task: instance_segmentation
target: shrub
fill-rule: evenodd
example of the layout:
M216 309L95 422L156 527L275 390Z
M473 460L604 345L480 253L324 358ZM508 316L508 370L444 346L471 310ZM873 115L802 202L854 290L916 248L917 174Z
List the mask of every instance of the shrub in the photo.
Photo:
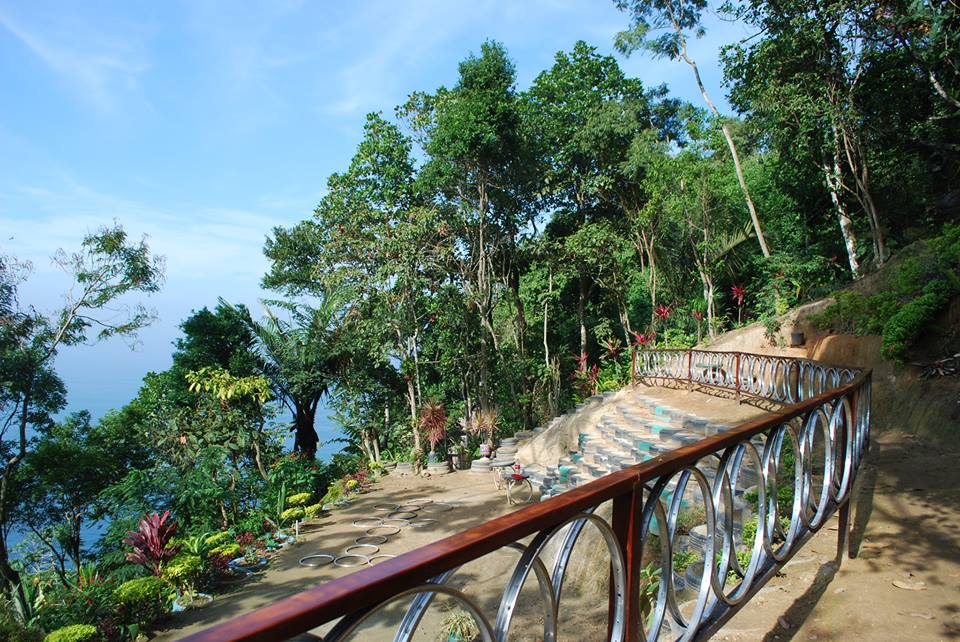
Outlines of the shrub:
M283 511L281 514L281 520L284 522L300 519L304 516L305 512L302 507L294 507Z
M325 464L311 458L307 458L295 453L290 455L278 458L271 466L268 473L269 484L265 491L264 495L272 502L282 485L293 493L316 492L321 488L330 475Z
M164 612L164 601L167 591L167 585L158 577L150 576L127 581L115 590L114 596L120 607L120 615L125 624L147 625L159 618Z
M688 551L677 551L673 557L673 569L675 573L682 574L685 572L689 565L699 560L700 558L695 552L687 550Z
M884 357L900 359L920 333L924 326L932 320L949 302L951 294L951 286L944 280L935 280L926 284L921 295L902 306L884 325L882 337L882 352Z
M44 642L89 642L99 639L99 633L95 626L87 624L74 624L56 630L50 633L44 638Z
M330 485L321 501L321 504L326 504L331 503L335 504L342 500L346 493L346 489L343 480L338 480Z
M220 531L206 538L205 542L208 547L216 547L231 540L232 534L227 531Z
M225 557L229 559L234 559L240 554L242 549L240 545L232 542L232 543L223 544L214 548L209 552L210 556L214 556Z
M304 513L305 517L309 518L313 518L322 512L323 503L318 503L308 506L304 507Z
M164 578L179 588L187 590L192 590L204 570L202 560L199 556L181 554L165 566L162 573Z
M35 629L26 627L18 620L14 612L14 608L8 599L0 593L0 640L6 640L10 642L40 642L44 635L39 631Z
M292 495L286 498L286 502L287 506L294 507L303 506L311 500L313 495L309 492L305 492Z

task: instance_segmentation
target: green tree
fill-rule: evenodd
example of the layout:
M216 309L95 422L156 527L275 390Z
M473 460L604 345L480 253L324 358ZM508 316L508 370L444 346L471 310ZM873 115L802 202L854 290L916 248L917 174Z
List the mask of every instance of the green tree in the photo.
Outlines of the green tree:
M295 435L294 450L310 460L315 457L319 439L315 426L316 413L321 400L329 391L341 366L343 357L337 346L338 325L341 321L346 294L341 291L319 297L317 306L286 304L279 306L288 312L290 319L282 319L266 305L263 321L255 321L247 311L243 318L256 340L255 347L260 372L269 380L273 393L293 415L292 429Z
M595 277L599 270L606 269L608 284L614 276L611 270L600 266L610 258L599 239L616 237L608 221L601 221L603 195L613 186L618 166L624 160L633 138L652 124L646 96L639 80L626 78L613 56L602 55L582 41L578 41L570 53L558 52L553 66L537 76L529 92L531 118L546 155L545 185L552 197L552 202L572 217L560 264L577 265L577 313L580 354L587 354L588 329L586 322L586 308L597 282ZM623 287L614 287L622 324L629 336L629 320L623 304ZM611 256L623 256L622 250Z
M6 535L11 516L9 510L14 474L27 456L29 444L28 428L41 429L48 425L50 413L64 406L63 387L52 367L54 357L62 346L77 345L92 337L96 342L115 336L130 339L154 318L152 313L139 304L129 308L122 302L125 295L138 292L150 294L159 289L163 274L163 260L151 254L145 241L131 242L122 227L116 224L84 237L79 252L68 254L61 250L55 256L55 262L74 279L74 285L65 296L63 308L45 315L30 306L22 306L17 297L17 287L23 273L16 272L16 264L8 259L0 260L0 279L3 303L0 307L0 382L3 424L0 428L0 439L9 443L0 481L0 574L7 589L18 583L19 575L9 564Z
M76 569L80 568L84 555L82 547L82 527L96 519L96 504L99 493L122 478L129 469L144 465L146 458L144 443L136 437L129 426L118 420L118 413L109 413L95 425L91 424L89 412L81 411L70 415L42 431L34 443L16 477L19 493L19 503L14 516L16 524L33 533L52 554L62 581L67 584L67 560Z
M460 63L458 83L451 89L441 87L434 95L414 94L401 111L418 133L429 158L420 174L420 184L444 204L451 271L463 289L464 303L480 323L477 393L480 406L485 409L492 405L494 393L493 370L501 351L500 338L494 324L498 282L506 281L516 294L516 279L510 279L516 237L529 213L517 199L515 189L529 170L519 97L515 87L515 68L504 47L495 41L482 44L479 56L472 55Z
M617 49L628 55L640 49L646 50L656 57L664 57L674 60L681 60L690 66L701 94L710 111L721 123L721 128L731 156L738 181L751 218L757 240L764 256L769 257L770 253L751 194L745 178L738 149L731 130L710 98L702 81L696 61L690 56L687 46L690 31L696 38L705 34L700 18L707 4L706 0L613 0L616 6L630 15L631 24L629 29L619 33L616 39Z

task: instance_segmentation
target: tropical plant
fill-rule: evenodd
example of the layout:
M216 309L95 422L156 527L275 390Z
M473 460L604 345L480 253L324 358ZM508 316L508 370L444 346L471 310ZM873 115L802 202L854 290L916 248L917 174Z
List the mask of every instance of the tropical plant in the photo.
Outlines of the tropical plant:
M191 554L180 554L165 565L162 571L162 577L174 585L181 593L189 595L193 593L197 584L204 572L203 560L200 556Z
M488 444L492 445L495 432L497 427L498 417L496 410L490 409L485 410L476 410L468 417L462 417L458 420L459 424L464 431L482 438Z
M205 539L204 544L208 549L222 545L232 539L233 535L228 531L221 531L209 536Z
M420 427L424 432L430 447L430 452L434 453L437 445L443 440L446 434L446 422L447 418L445 405L442 402L433 400L425 403L420 407Z
M100 636L96 627L88 624L73 624L53 631L44 638L44 642L95 642Z
M127 536L123 543L133 548L134 552L126 554L126 559L131 562L142 565L155 575L160 576L162 564L176 556L180 552L181 546L172 544L171 540L177 529L177 524L175 520L167 521L170 516L169 510L161 516L156 513L145 516L139 521L139 531L128 531Z
M300 493L289 496L286 499L286 505L290 507L305 506L313 497L312 493L306 492L308 493Z
M43 586L40 582L31 582L27 581L20 584L15 591L11 591L14 612L17 618L24 627L28 629L35 627L39 621L40 611L45 601Z
M124 624L146 626L158 619L165 611L166 596L169 589L163 580L155 576L149 576L127 581L115 589L114 596L119 606L120 618Z
M683 551L678 551L674 553L673 562L673 571L679 574L683 574L689 565L699 560L700 558L696 553L690 550Z

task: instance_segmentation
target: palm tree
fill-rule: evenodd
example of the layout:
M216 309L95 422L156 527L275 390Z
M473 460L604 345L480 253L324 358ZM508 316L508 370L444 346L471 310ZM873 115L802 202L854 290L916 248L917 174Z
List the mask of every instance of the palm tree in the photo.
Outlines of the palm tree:
M254 350L258 358L258 368L270 381L274 394L293 415L292 428L295 434L294 451L308 458L315 458L319 438L314 425L317 409L323 396L329 392L342 363L342 358L335 346L345 297L341 292L321 295L317 307L285 302L272 302L277 307L285 308L289 315L288 319L281 318L264 302L265 315L262 321L254 321L248 310L244 309L243 319L255 338Z

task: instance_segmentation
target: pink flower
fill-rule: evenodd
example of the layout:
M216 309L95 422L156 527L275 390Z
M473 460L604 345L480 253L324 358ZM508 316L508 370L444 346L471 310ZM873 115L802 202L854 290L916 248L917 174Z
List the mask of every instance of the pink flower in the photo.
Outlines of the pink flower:
M672 312L672 306L664 306L663 304L659 304L655 312L656 317L661 320L667 320L671 316Z

